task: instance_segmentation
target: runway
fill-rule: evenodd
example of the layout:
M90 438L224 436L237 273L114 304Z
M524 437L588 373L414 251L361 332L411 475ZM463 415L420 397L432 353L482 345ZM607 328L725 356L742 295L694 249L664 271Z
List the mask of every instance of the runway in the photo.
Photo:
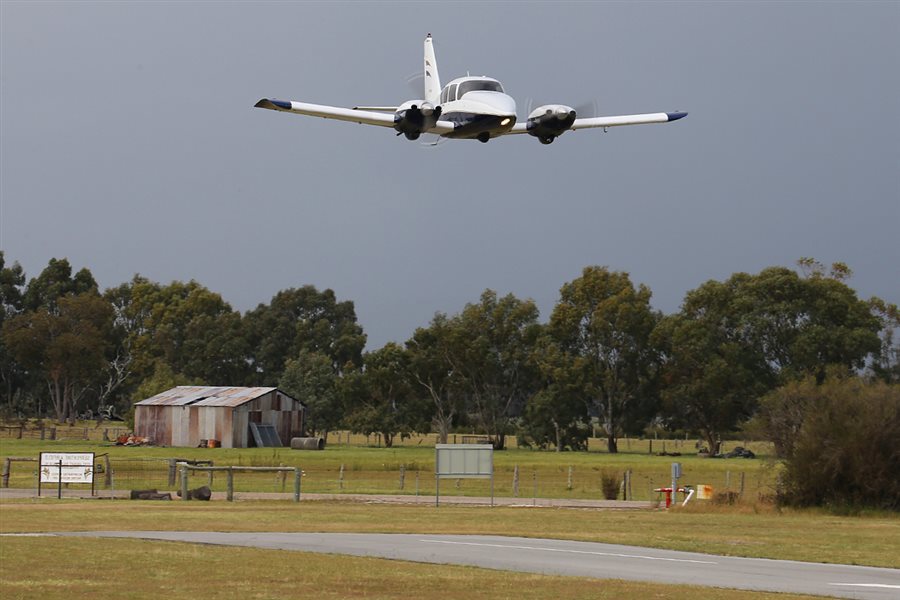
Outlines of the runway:
M362 556L430 563L464 565L493 569L548 574L680 584L878 600L900 598L900 570L895 569L723 556L601 543L513 537L464 535L310 533L239 533L159 531L60 532L52 535L115 538L133 538Z

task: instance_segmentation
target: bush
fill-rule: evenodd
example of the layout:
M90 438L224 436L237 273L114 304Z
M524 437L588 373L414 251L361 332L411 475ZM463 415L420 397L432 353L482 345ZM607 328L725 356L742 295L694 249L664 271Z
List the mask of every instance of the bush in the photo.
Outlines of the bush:
M856 377L845 380L833 380L817 386L813 380L793 385L789 394L779 389L763 401L765 405L781 404L781 413L791 412L791 428L797 433L786 440L785 430L773 425L773 434L783 436L778 442L785 455L785 469L780 494L782 502L797 506L868 507L900 511L900 412L900 386L866 382Z
M616 473L605 471L601 473L601 489L605 500L615 500L618 498L619 486L619 479Z

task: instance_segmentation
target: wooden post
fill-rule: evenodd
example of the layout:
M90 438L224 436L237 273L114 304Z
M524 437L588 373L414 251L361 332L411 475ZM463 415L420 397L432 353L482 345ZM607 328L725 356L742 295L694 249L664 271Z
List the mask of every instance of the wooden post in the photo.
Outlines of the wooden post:
M176 465L177 459L169 459L168 476L168 486L170 489L175 486L176 482Z
M405 465L401 465L400 467L399 488L401 491L404 489L405 481Z
M519 495L519 468L516 464L514 468L513 479L513 496L517 498Z
M301 485L302 471L298 466L294 470L294 501L299 503L301 492Z
M110 458L108 452L104 457L105 469L104 485L107 489L112 487L112 474L111 463Z
M18 432L17 439L21 439L23 438L24 426L19 426L19 430Z
M627 473L628 473L628 497L630 500L634 500L633 495L632 480L633 472L630 468Z
M344 464L341 464L339 474L339 489L343 491L344 485Z
M653 453L653 441L651 438L649 441L649 449L648 453L652 455Z
M226 500L232 503L234 492L234 483L233 470L230 466L227 470L227 487Z
M745 474L742 470L740 480L740 486L739 497L743 497L745 489Z
M568 468L567 489L567 490L571 491L573 487L573 467L570 465Z
M2 483L0 483L0 487L5 488L9 488L9 482L11 467L11 459L7 457L4 460L1 479L2 477Z
M43 425L41 425L40 432L40 440L42 440L42 442L45 438L45 429Z
M186 464L181 464L181 493L182 501L189 501L188 484L188 472Z
M57 431L56 427L52 427L51 430L50 435L51 435L50 439L51 441L55 441L56 439Z
M533 472L533 506L536 506L537 486L537 478L536 469L534 469Z
M88 428L85 427L83 430L83 439L86 441L90 440L89 439L89 432Z

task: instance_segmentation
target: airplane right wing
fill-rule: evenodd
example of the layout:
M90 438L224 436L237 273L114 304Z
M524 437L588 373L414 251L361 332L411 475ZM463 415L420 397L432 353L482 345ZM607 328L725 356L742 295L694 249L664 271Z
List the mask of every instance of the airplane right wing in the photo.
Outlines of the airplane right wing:
M394 115L389 113L363 110L357 110L339 107L291 101L285 101L265 98L258 101L254 107L311 116L385 127L394 128Z
M384 127L395 128L395 117L393 113L394 107L369 107L353 109L308 103L263 98L253 106L260 108L337 120ZM440 135L450 133L454 130L455 124L450 121L438 120L435 125L425 132Z

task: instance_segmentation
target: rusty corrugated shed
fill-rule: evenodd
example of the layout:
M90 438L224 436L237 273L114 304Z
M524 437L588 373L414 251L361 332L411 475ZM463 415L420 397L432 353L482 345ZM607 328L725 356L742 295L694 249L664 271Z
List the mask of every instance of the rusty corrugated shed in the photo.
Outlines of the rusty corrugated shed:
M207 386L178 386L136 403L137 406L187 406L225 406L236 407L269 393L276 389L272 387L229 387Z

